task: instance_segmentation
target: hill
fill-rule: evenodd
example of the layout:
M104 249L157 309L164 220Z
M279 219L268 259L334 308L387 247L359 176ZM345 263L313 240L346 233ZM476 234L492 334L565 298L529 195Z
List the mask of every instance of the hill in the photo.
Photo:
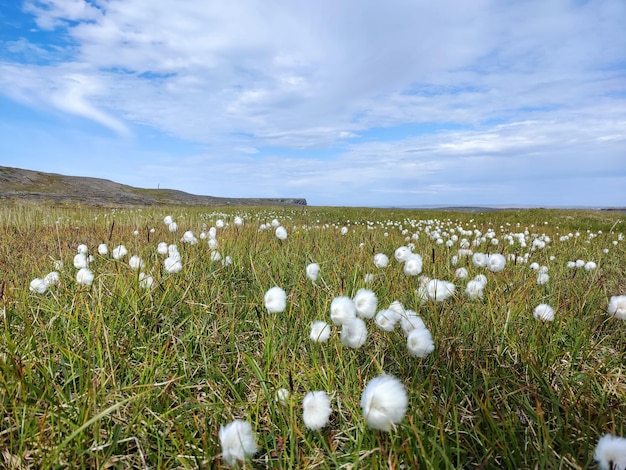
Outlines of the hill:
M147 189L134 187L99 178L71 176L0 166L0 199L68 203L101 206L142 206L165 205L211 206L232 205L307 205L306 199L301 198L230 198L196 195L177 190L165 189Z

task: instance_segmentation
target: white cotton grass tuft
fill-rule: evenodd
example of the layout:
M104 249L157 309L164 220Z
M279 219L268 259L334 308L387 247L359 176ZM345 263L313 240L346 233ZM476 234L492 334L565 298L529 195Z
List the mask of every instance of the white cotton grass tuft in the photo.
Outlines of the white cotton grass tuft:
M243 225L243 218L240 216L235 216L233 222L236 227L239 227Z
M161 255L167 255L168 253L168 244L165 242L159 242L157 246L157 253Z
M546 321L553 321L555 313L553 308L547 304L542 303L537 306L534 310L533 315L535 319Z
M465 267L461 267L455 270L455 278L462 279L467 279L468 275L468 272L466 268Z
M114 259L118 260L124 257L128 252L128 251L124 245L119 245L112 250L112 255Z
M544 285L548 283L550 278L549 274L546 272L539 272L537 276L537 281L536 281L538 285Z
M423 261L422 263L422 258L419 254L411 253L406 259L404 263L403 271L405 275L410 276L414 276L419 275L422 271Z
M241 420L236 420L224 426L220 426L219 436L222 452L222 457L226 463L230 466L234 465L238 461L242 462L251 457L256 453L258 449L253 431L249 422Z
M430 332L427 328L414 328L407 336L407 349L412 356L422 358L431 353L434 349L434 343Z
M408 400L405 388L398 379L390 375L381 375L369 381L366 386L362 394L361 401L362 413L367 425L372 428L384 431L389 431L396 424L402 421L405 415L408 404Z
M596 263L592 261L588 261L584 266L584 269L587 271L591 271L596 269L597 268L597 264Z
M355 349L362 347L366 342L368 334L365 322L360 318L354 318L350 322L342 324L341 337L341 341L344 346Z
M407 310L402 314L400 315L400 319L401 327L405 335L409 335L412 330L419 328L425 328L425 324L421 317L413 310Z
M51 286L56 285L60 282L60 276L58 272L57 271L53 271L49 273L43 279L47 286Z
M594 459L598 464L599 470L626 470L626 438L614 436L610 434L606 434L600 438L597 444L594 455Z
M312 341L319 342L326 342L330 338L331 330L330 325L323 321L315 321L311 323L310 338Z
M328 423L332 410L330 403L330 399L326 392L322 391L314 391L306 394L303 400L302 406L303 408L303 420L306 427L312 430L318 430L323 428Z
M372 290L366 289L359 289L353 298L357 316L368 319L373 317L376 314L378 301L376 294Z
M287 230L282 226L278 226L275 231L275 235L278 239L282 240L285 240L288 236Z
M88 252L88 249L87 245L83 244L79 244L77 248L77 252L80 254L85 254L85 256Z
M386 254L380 253L379 253L374 256L374 264L377 268L381 269L387 267L389 263L389 259Z
M619 295L617 296L612 296L609 301L607 310L608 314L615 317L619 319L626 320L626 295Z
M320 266L316 263L311 263L306 266L305 270L307 278L311 280L312 281L316 281L318 277L320 269Z
M410 248L406 246L401 246L396 249L394 253L394 256L397 261L401 263L405 262L409 257L412 254Z
M400 318L400 314L390 308L379 311L375 317L375 323L379 329L390 332L394 329L396 325Z
M288 389L284 388L281 388L275 391L275 401L279 402L279 403L284 405L289 399L291 394L290 393Z
M153 285L154 281L153 277L142 272L141 271L138 278L139 284L139 286L144 289L150 289Z
M197 238L195 236L191 230L184 232L182 239L181 237L181 242L189 244L197 244L198 242Z
M351 322L356 316L356 308L353 301L348 297L344 296L340 296L333 299L330 308L330 316L334 325L339 325Z
M88 257L83 253L79 253L74 256L73 263L75 268L79 269L88 267L89 261Z
M164 259L164 268L168 273L173 274L180 272L183 268L180 256L176 253L171 254L171 255Z
M483 297L484 293L483 294L484 285L479 281L475 279L471 279L468 283L466 287L465 292L470 299L479 299Z
M79 269L76 275L76 280L78 284L87 286L91 285L94 279L94 275L92 271L86 267L84 268Z
M448 281L440 280L436 279L432 279L427 283L426 288L426 293L428 300L441 301L445 300L451 296L455 293L455 288L454 284Z
M44 279L38 278L34 278L30 283L29 290L32 292L39 294L44 294L48 288L48 284L46 283Z
M141 257L137 255L133 255L129 260L129 265L132 270L138 270L144 267L145 266L144 262L141 258Z
M474 266L479 267L485 267L487 264L488 258L486 254L478 252L477 252L473 254L472 259Z
M99 245L97 250L100 255L104 256L108 254L108 248L106 244L104 243L99 244Z
M178 226L176 222L173 222L168 225L168 230L171 232L176 232L178 230Z
M164 217L163 222L164 224L169 226L173 221L173 219L171 215L168 215Z
M274 286L267 291L264 296L264 303L268 313L276 313L283 312L286 307L286 292L281 288L277 286Z
M486 266L489 271L494 272L500 272L505 268L506 264L506 258L502 254L498 253L494 253L487 257L487 262Z

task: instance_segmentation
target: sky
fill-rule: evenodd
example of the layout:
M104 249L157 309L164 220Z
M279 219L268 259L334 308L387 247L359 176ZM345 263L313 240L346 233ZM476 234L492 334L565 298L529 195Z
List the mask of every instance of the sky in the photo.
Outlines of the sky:
M540 207L626 207L626 0L316 0L182 0L0 0L0 165L69 175L98 177L144 188L170 188L203 195L230 197L304 197L310 205L337 206L402 207L461 205Z

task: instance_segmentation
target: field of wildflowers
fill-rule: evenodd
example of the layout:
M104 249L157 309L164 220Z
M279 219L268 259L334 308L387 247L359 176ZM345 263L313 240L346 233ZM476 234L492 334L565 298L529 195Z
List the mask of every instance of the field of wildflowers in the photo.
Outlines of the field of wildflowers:
M626 456L626 215L600 212L531 210L471 214L452 212L326 208L153 208L120 210L19 205L0 206L0 468L219 468L229 466L263 468L625 468Z

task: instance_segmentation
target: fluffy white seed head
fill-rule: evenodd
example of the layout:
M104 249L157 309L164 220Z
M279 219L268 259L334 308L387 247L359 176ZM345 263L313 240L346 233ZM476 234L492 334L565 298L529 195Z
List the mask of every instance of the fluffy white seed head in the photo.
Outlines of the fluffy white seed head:
M166 242L159 242L157 246L157 250L158 254L164 255L168 254L168 246Z
M495 253L488 256L487 261L487 269L492 272L500 272L505 268L506 264L506 259L501 253Z
M89 261L87 256L83 253L79 253L74 256L73 263L75 267L75 268L79 269L88 267Z
M29 286L30 291L38 294L42 294L46 292L48 285L45 281L44 279L38 278L34 278L30 283L30 288Z
M285 240L287 237L288 236L287 231L283 226L280 226L276 228L275 233L276 237L281 240Z
M106 244L105 243L101 243L98 247L98 253L103 256L108 254L108 248Z
M391 309L385 309L378 312L374 320L378 328L384 331L392 331L395 327L400 318L400 314L395 311Z
M306 394L303 400L303 419L306 427L313 430L318 430L323 428L327 424L332 411L330 404L330 399L325 391L314 391Z
M163 222L164 224L169 226L173 221L173 219L171 215L168 215L164 217Z
M372 318L376 314L377 306L377 298L376 294L372 291L368 289L359 289L356 293L353 299L354 304L356 309L356 315L362 318Z
M422 261L422 257L418 254L412 253L405 259L403 270L405 275L410 276L414 276L419 275L422 271L423 262Z
M410 255L411 255L411 251L409 247L405 246L400 246L402 247L397 248L394 253L394 256L397 261L402 263L407 260Z
M606 434L600 438L597 444L594 455L594 460L598 462L598 466L600 470L626 470L626 438L617 437L610 434Z
M136 255L133 255L129 260L129 265L131 269L135 270L139 270L139 269L144 267L144 263L140 256Z
M173 222L168 225L168 230L171 232L176 232L178 230L178 226L176 222Z
M381 253L379 253L374 256L374 265L378 268L385 268L387 267L389 262L389 258L385 254Z
M281 288L277 286L274 286L267 291L264 296L264 303L268 313L276 313L283 312L286 307L286 292Z
M620 295L618 296L612 296L609 301L608 308L607 310L609 314L619 319L626 320L626 295Z
M469 281L466 287L466 293L470 299L478 299L483 297L483 284L475 279Z
M462 267L459 268L455 270L455 277L459 279L466 279L468 276L468 272L466 268Z
M112 255L114 259L118 260L124 257L128 252L128 251L124 245L119 245L112 250Z
M448 281L434 279L430 280L426 286L426 292L428 299L436 301L441 301L445 300L455 293L455 288L454 284Z
M222 452L222 457L226 463L230 466L234 465L238 461L242 462L251 457L257 452L257 447L254 434L249 422L241 420L236 420L224 426L220 426L219 436Z
M361 401L361 405L363 416L368 426L372 428L384 431L389 431L393 425L399 423L404 418L408 403L407 395L403 385L397 378L389 375L381 375L369 381L362 394Z
M164 267L167 272L171 274L177 273L182 270L182 264L180 256L181 255L173 254L164 259Z
M405 313L400 316L400 321L403 332L407 335L413 330L417 328L425 328L425 325L421 317L414 311L410 310L406 310Z
M78 284L83 285L91 285L94 279L94 275L92 271L85 267L85 268L80 268L76 275L76 280Z
M485 267L487 264L487 255L483 253L477 252L473 254L472 259L474 266L479 267Z
M312 281L316 281L319 274L320 268L318 264L316 263L311 263L307 265L305 270L307 278L311 280Z
M425 328L415 328L407 335L407 349L412 356L423 358L429 354L434 350L434 343L430 331Z
M549 274L540 272L537 277L537 284L540 285L544 285L548 283L550 278Z
M337 325L348 323L352 321L356 316L356 308L353 301L348 297L344 296L340 296L333 299L330 308L330 314L332 322Z
M49 273L43 279L47 286L57 285L60 281L60 276L58 272L57 271L53 271Z
M355 318L348 323L342 324L341 337L342 344L348 347L356 349L364 345L367 339L367 330L365 322L360 318Z
M310 339L316 342L325 342L329 339L331 332L331 327L326 322L322 321L315 321L311 323Z
M77 252L80 254L85 254L85 256L88 252L88 248L87 245L83 244L79 244L77 248Z
M533 315L535 319L546 321L553 321L555 313L553 308L546 304L539 304L534 310Z

